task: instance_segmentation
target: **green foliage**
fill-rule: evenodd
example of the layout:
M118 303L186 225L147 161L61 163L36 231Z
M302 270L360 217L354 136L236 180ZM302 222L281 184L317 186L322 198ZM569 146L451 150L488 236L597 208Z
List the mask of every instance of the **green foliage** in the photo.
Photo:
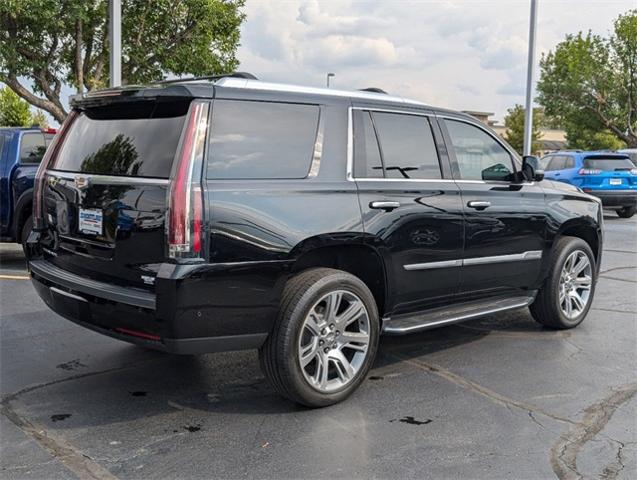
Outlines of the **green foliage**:
M618 150L626 147L626 143L619 139L610 130L599 130L597 131L575 127L566 127L569 148L587 150Z
M13 126L22 127L30 125L31 115L29 104L23 100L9 88L5 87L0 89L0 126Z
M607 39L591 33L570 35L553 50L543 57L540 62L541 76L538 86L538 101L545 109L547 114L565 126L570 147L581 143L598 145L616 143L609 140L609 134L633 148L637 145L637 10L632 10L614 20L614 33Z
M521 155L523 154L524 134L525 108L521 105L517 103L513 108L509 108L505 117L505 125L506 129L505 136L505 140ZM544 116L541 108L533 108L533 115L532 146L531 150L533 154L540 149L540 144L538 141L541 137L540 129L543 125Z
M48 120L46 116L42 110L36 109L36 111L31 113L31 118L30 125L36 125L42 128L48 128L49 126Z
M60 91L63 84L71 85L79 92L108 86L108 37L107 0L3 0L0 4L0 79L30 103L49 112L60 123L67 114L60 100ZM239 44L240 26L246 16L241 11L245 0L122 0L122 84L145 83L162 78L166 75L208 75L234 71L238 65L236 50ZM19 82L21 78L29 78L34 95Z

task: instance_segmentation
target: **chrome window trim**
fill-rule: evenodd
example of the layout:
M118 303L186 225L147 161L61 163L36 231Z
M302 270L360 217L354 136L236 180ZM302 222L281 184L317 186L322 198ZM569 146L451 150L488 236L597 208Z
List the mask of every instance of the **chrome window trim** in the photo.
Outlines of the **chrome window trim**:
M325 124L323 107L319 105L319 116L318 123L313 152L312 159L309 171L305 178L313 178L317 177L319 173L323 150L324 130Z
M353 168L353 111L358 110L372 112L376 112L400 114L425 117L435 117L435 113L425 112L414 112L403 110L378 108L374 107L356 107L350 106L348 109L347 147L346 166L346 180L354 182L409 182L432 183L454 183L454 179L442 178L438 179L384 178L362 178L354 177Z
M45 173L47 176L65 179L74 181L77 176L89 178L91 184L104 185L167 185L171 182L169 179L150 177L113 176L113 175L92 174L77 172L62 171L47 169Z
M477 257L465 259L458 259L445 261L411 264L406 264L402 267L408 271L458 267L463 266L468 266L519 261L538 260L542 258L542 250L533 250L515 254L481 257Z

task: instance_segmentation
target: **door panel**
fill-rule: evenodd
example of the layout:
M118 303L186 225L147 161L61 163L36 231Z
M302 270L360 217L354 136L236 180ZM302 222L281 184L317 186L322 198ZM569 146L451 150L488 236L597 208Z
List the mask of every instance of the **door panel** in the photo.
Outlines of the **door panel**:
M437 145L443 139L437 138L426 116L355 109L353 113L354 151L354 170L365 232L388 259L388 274L392 286L390 302L393 307L389 313L397 314L417 311L450 300L456 293L460 276L460 267L464 238L464 225L460 190L453 180L443 178L440 160L447 162L446 153L439 155Z
M493 183L467 183L459 182L465 214L465 250L460 292L475 292L478 296L527 288L534 283L540 273L541 261L545 247L545 231L547 218L544 206L544 195L538 184L518 185L510 185ZM482 210L469 207L469 203L477 201L486 202L491 205Z
M447 301L455 295L459 281L460 265L450 263L461 258L463 245L463 222L460 191L454 182L412 182L396 180L364 181L357 182L365 232L376 237L377 245L391 258L389 274L393 280L395 314L419 310ZM400 206L388 211L372 208L372 202L385 201L397 202Z
M451 157L452 168L461 192L463 209L465 217L465 245L459 292L474 297L488 296L527 288L534 285L539 276L542 258L545 253L545 234L547 218L543 191L536 183L522 181L510 150L483 126L467 120L450 118L440 121Z

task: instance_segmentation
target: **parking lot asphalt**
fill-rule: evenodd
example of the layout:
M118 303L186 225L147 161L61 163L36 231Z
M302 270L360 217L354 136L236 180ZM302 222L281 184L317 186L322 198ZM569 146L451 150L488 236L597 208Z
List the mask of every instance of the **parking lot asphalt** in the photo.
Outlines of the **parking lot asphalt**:
M148 351L84 330L49 311L31 286L19 247L0 245L0 384L2 399L0 455L2 479L61 478L524 478L637 478L637 218L623 220L610 213L605 220L606 235L602 271L593 306L585 322L573 331L550 331L536 324L526 310L490 316L480 320L403 337L383 337L377 361L368 381L345 403L318 410L303 409L275 395L259 371L256 351L180 357Z

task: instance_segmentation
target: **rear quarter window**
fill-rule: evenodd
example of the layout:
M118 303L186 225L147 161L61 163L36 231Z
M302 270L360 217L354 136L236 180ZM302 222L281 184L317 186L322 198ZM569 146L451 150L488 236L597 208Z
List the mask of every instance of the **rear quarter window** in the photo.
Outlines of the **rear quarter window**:
M319 107L315 105L245 101L215 100L213 107L207 166L207 179L297 179L306 177L310 169L319 120Z
M19 157L21 164L39 164L41 161L46 150L46 148L49 142L46 141L45 135L41 132L28 132L21 135Z

